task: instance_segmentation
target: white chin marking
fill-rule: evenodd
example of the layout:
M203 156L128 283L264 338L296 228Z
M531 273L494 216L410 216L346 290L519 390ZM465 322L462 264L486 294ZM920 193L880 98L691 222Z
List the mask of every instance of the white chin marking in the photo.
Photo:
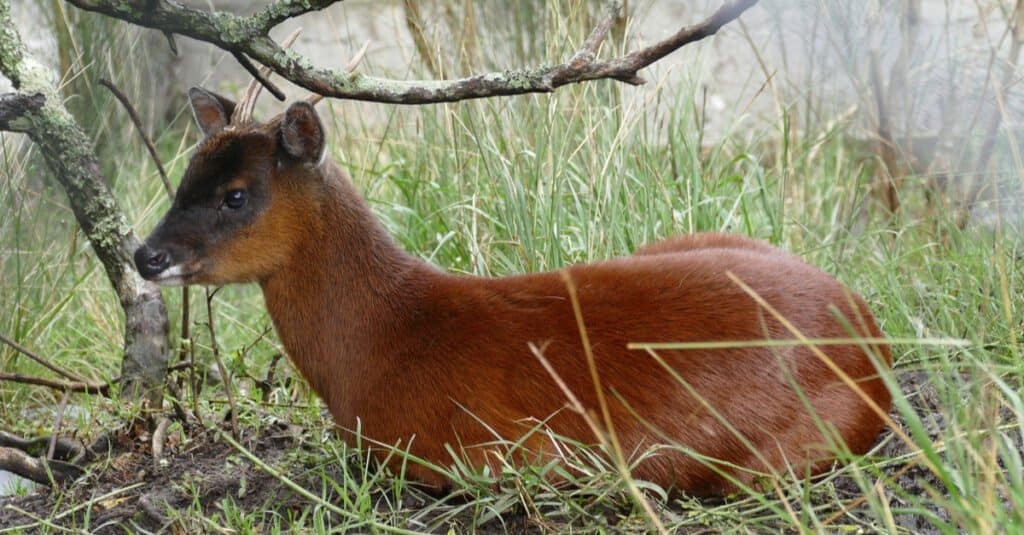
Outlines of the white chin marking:
M154 281L161 286L170 287L178 287L184 285L184 279L181 277L160 277Z
M181 265L176 265L170 267L159 274L153 281L156 282L162 286L183 286L185 283L185 276L186 274Z

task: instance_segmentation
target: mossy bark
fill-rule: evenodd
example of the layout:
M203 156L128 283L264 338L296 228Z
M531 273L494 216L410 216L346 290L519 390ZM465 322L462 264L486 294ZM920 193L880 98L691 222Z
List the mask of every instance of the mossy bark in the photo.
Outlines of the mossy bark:
M0 0L0 71L11 80L18 92L3 96L4 106L0 107L0 129L27 134L32 139L65 192L77 220L101 262L118 296L125 315L124 357L122 363L122 394L136 401L148 401L151 407L160 407L168 357L168 324L166 308L159 287L141 278L134 268L132 256L139 243L102 175L91 142L62 104L49 72L26 54L23 43L12 21L9 0Z
M566 63L546 64L535 67L486 73L450 80L391 80L343 70L318 68L306 57L292 50L283 48L269 36L269 30L282 21L301 14L325 8L338 0L279 0L250 16L239 16L223 11L214 12L191 8L169 0L155 0L144 2L125 0L64 0L79 8L113 17L138 25L159 30L168 35L179 34L212 44L224 50L251 58L299 86L327 97L400 104L425 104L500 96L551 92L561 86L600 79L612 79L631 84L643 83L637 72L683 46L710 36L755 4L758 0L726 0L721 7L702 23L682 28L674 34L649 46L609 60L596 59L597 48L623 9L623 1L610 1L608 25L600 25L579 54Z

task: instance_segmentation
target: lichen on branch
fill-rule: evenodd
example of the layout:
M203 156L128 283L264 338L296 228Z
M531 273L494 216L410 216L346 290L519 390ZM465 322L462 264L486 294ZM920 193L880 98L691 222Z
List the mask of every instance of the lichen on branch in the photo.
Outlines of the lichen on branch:
M424 104L508 95L550 92L564 85L600 79L610 79L636 85L644 82L637 72L685 45L706 38L756 4L758 0L728 0L708 18L696 25L684 27L666 39L616 58L603 60L597 58L598 49L616 18L622 16L622 0L609 2L606 15L595 28L579 52L564 62L523 69L483 73L459 79L443 80L397 80L316 67L306 57L283 48L269 37L269 31L282 21L332 5L334 0L280 0L250 16L240 16L224 12L207 12L183 6L168 0L154 0L144 4L125 0L65 0L79 8L100 13L138 25L207 42L239 57L248 57L266 66L284 78L310 91L329 97L399 104Z

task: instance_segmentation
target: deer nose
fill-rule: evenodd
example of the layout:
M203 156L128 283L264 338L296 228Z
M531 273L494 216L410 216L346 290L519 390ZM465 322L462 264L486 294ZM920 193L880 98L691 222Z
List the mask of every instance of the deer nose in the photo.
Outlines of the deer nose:
M145 244L137 249L134 255L134 259L137 269L144 279L150 280L168 268L170 264L170 257L166 251L154 249Z

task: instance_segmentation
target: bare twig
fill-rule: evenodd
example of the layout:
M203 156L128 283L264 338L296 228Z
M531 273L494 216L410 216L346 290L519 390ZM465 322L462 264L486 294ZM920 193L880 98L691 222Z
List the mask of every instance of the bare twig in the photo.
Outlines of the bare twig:
M261 401L265 403L269 401L269 397L272 390L275 377L275 372L277 364L283 357L282 353L278 352L273 355L264 380L257 382L257 384L261 391Z
M89 382L81 376L69 371L63 369L18 343L2 334L0 334L0 341L55 373L65 378L79 383L88 384Z
M192 346L190 338L190 329L191 325L190 314L190 290L188 285L183 285L181 291L182 307L180 321L180 330L178 354L178 361L187 365L190 370L194 369L193 363L186 360L188 353L188 348ZM172 371L168 368L168 372Z
M561 86L598 79L612 79L632 84L644 83L637 72L685 45L706 38L756 4L757 0L728 0L712 15L696 25L684 27L668 38L620 57L608 60L578 61L545 65L532 68L485 73L459 79L406 81L381 78L312 66L308 58L284 49L268 36L269 29L288 18L327 6L332 2L325 0L305 2L305 6L280 1L247 18L218 11L216 15L166 0L160 0L146 17L116 0L66 0L79 8L100 13L135 24L185 36L212 44L244 60L246 56L267 66L284 78L306 89L329 97L401 104L423 104L507 95L550 92ZM592 35L601 35L599 27Z
M56 390L80 393L98 394L106 396L109 393L110 383L74 382L55 380L38 377L19 374L0 373L0 381L4 381L48 387Z
M283 101L285 97L284 93L275 85L267 79L251 61L240 51L233 51L232 55L245 70L274 96L279 100Z
M4 381L48 387L57 390L76 393L98 394L104 396L109 396L111 386L120 382L123 377L118 377L106 383L83 381L68 381L56 380L33 376L0 372L0 381ZM192 362L183 362L167 368L168 372L192 367Z
M232 433L235 438L240 438L237 406L235 401L233 387L230 377L221 357L217 341L212 310L212 304L213 298L219 289L212 291L207 287L206 301L206 305L208 317L208 321L207 325L209 329L211 340L211 349L221 377L229 404L230 420L232 429Z
M167 387L171 394L170 402L173 410L177 418L184 424L186 424L192 421L192 419L181 404L182 396L178 383L170 379L167 383Z
M278 0L255 14L251 18L255 21L257 21L258 27L264 34L282 22L291 18L311 12L320 10L329 6L340 0L306 0L303 2L297 2L285 0Z
M128 98L114 83L107 79L101 78L98 82L108 89L122 105L125 109L136 128L159 172L166 191L168 195L173 198L174 191L164 166L151 139L146 133L141 120L136 110Z
M614 0L609 2L605 16L593 30L581 48L573 57L569 62L570 67L581 66L593 61L596 57L601 44L603 43L616 20L623 16L623 11L624 7L621 0Z
M65 390L58 406L55 420L53 433L49 442L46 457L47 460L53 460L57 441L60 429L63 423L65 413L70 392Z

